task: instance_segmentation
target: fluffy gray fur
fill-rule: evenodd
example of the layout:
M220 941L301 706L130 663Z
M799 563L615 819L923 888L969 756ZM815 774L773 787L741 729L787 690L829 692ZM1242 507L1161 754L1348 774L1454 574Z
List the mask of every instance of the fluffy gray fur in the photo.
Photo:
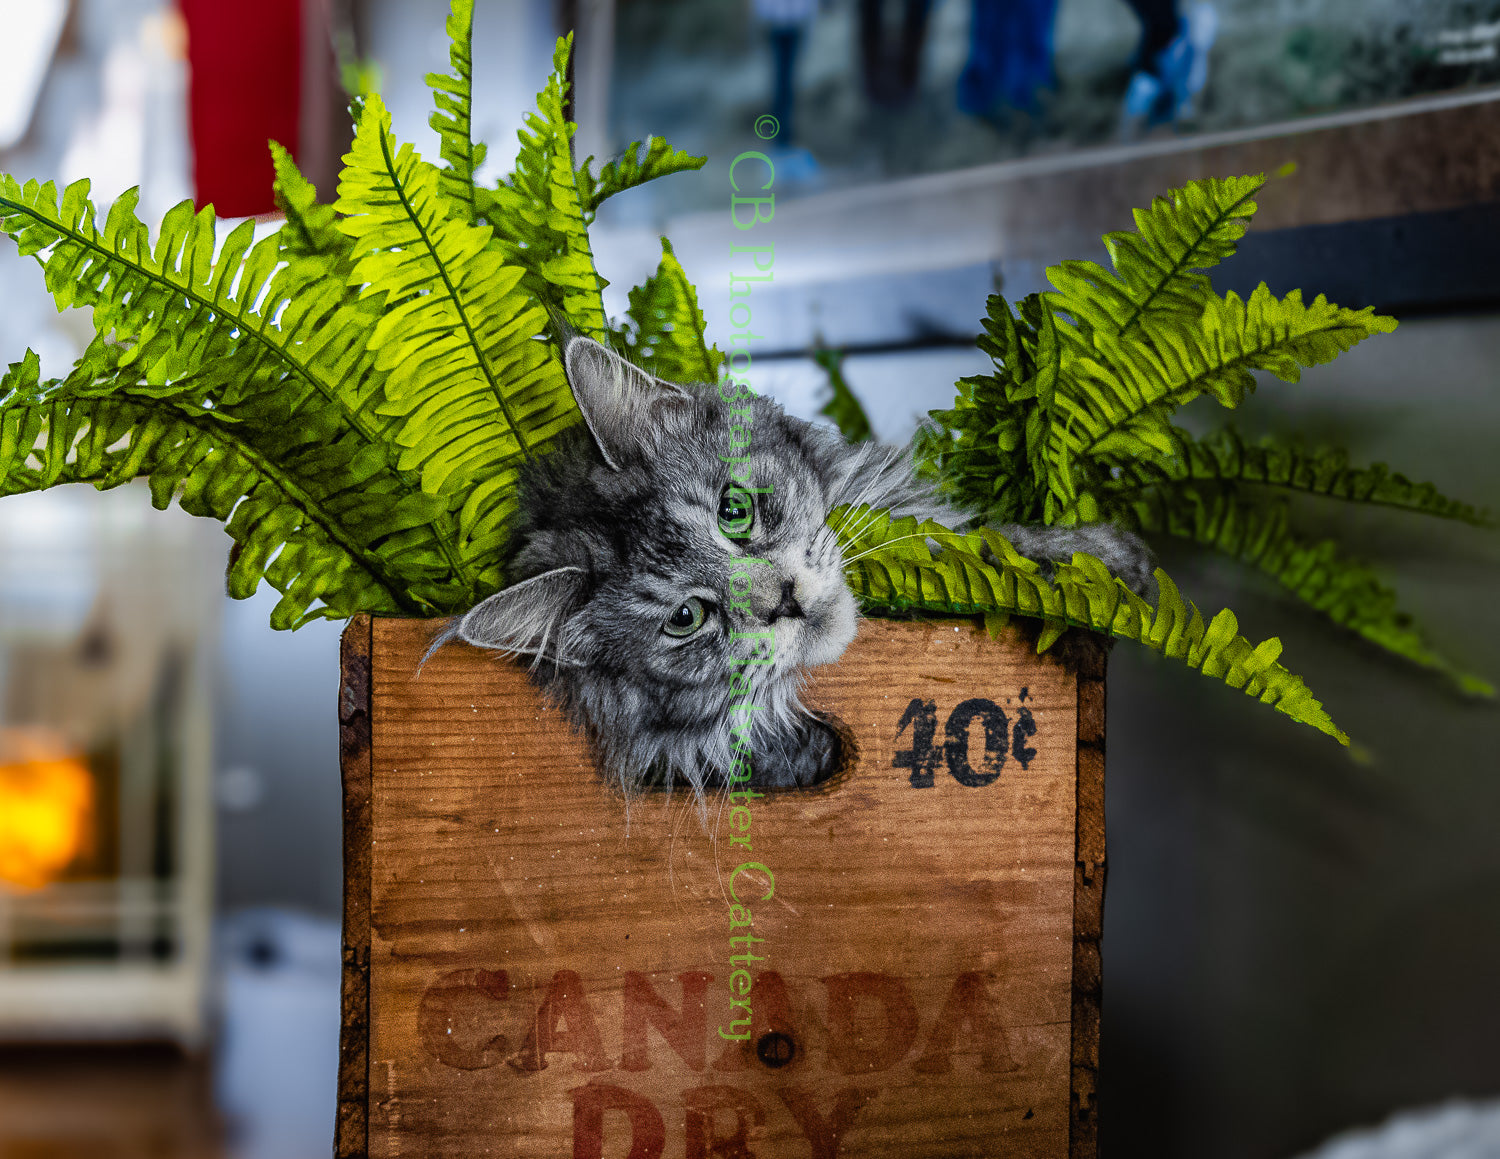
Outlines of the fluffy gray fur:
M800 704L798 695L808 669L836 661L855 636L859 612L843 577L843 556L826 516L842 504L867 504L954 525L967 521L913 474L909 449L869 443L849 445L833 429L794 418L769 399L706 386L685 387L657 380L592 340L573 338L564 352L568 379L586 422L524 469L507 573L518 582L480 603L442 635L532 659L533 679L595 743L602 765L628 792L649 779L686 780L701 797L706 786L723 783L733 761L737 701L760 706L748 715L757 786L809 785L825 772L837 742ZM1151 556L1134 537L1110 525L999 528L1022 554L1041 561L1068 559L1079 549L1097 556L1138 591L1151 585ZM752 486L771 489L755 496L753 529L748 539L729 538L720 528L719 509L738 449L731 442L733 428L751 431ZM702 625L688 635L672 635L667 624L692 599L705 611ZM734 633L773 633L773 662L746 666L759 644ZM751 578L748 600L737 595L730 578L738 572ZM732 674L750 672L750 693L732 687Z

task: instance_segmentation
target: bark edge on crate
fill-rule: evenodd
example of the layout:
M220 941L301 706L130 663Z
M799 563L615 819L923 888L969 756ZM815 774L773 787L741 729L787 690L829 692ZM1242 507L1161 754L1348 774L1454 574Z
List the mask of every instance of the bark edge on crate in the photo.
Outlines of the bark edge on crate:
M338 704L343 813L343 890L340 1041L337 1109L334 1146L334 1159L363 1159L368 1155L370 927L369 921L371 858L371 687L372 617L363 614L351 618L340 639L341 678Z

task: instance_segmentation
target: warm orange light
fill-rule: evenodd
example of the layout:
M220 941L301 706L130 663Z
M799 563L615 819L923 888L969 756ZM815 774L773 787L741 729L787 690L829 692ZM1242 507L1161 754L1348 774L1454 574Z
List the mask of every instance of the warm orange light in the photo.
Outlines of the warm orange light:
M57 876L80 852L89 833L93 808L93 780L86 765L58 742L40 733L16 729L0 729L0 881L27 889L38 888Z

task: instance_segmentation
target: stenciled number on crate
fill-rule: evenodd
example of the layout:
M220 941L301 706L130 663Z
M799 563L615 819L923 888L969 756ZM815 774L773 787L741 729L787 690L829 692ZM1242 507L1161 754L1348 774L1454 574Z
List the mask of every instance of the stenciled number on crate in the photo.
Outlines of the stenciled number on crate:
M992 700L981 698L966 699L951 711L944 727L944 742L936 745L938 710L934 700L912 699L898 722L896 740L910 727L912 747L896 751L891 766L909 769L912 787L933 787L935 772L942 763L957 782L967 787L983 787L997 780L1009 754L1026 770L1037 751L1025 743L1038 732L1032 711L1023 704L1030 691L1024 687L1017 698L1023 702L1016 710L1017 719L1013 726L1006 712ZM984 743L979 772L971 765L971 731L976 723L983 726Z

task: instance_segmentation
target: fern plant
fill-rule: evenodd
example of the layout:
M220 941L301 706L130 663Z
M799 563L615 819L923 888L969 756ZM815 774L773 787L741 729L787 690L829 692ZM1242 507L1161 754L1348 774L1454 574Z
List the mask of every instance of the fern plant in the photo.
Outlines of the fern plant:
M1223 608L1206 626L1196 606L1184 600L1167 574L1157 570L1159 593L1155 608L1113 576L1099 560L1082 553L1056 567L1049 583L1036 562L1018 554L1000 534L984 526L965 534L912 518L892 520L888 512L859 508L834 512L835 526L846 549L851 587L864 605L887 613L913 610L982 615L993 637L1015 613L1044 621L1037 648L1044 652L1071 626L1131 640L1218 679L1347 744L1347 739L1301 680L1277 662L1283 647L1275 637L1254 646L1239 633L1235 613Z
M962 380L953 408L932 413L932 424L919 433L919 460L953 500L992 522L1116 521L1146 535L1184 538L1259 567L1328 619L1409 660L1446 673L1464 692L1492 696L1492 686L1436 653L1371 567L1351 558L1332 540L1314 541L1296 530L1287 497L1300 493L1393 507L1487 527L1490 516L1377 464L1356 468L1342 450L1309 451L1297 440L1268 439L1250 446L1231 428L1197 439L1171 421L1178 407L1206 395L1234 409L1255 389L1257 369L1296 383L1303 368L1327 362L1367 337L1394 329L1394 319L1292 294L1277 299L1262 283L1248 299L1214 293L1204 270L1232 255L1251 218L1263 176L1196 181L1135 213L1137 230L1105 237L1114 270L1089 262L1064 262L1047 271L1054 289L1012 305L992 295L979 345L992 359L993 371ZM1175 587L1164 582L1158 617L1180 600ZM864 566L894 559L891 551L872 545ZM1145 632L1132 620L1114 634L1141 640ZM1088 616L1056 620L1101 627L1092 602ZM1296 684L1286 687L1299 716L1307 704ZM1274 699L1278 676L1256 695ZM917 582L908 576L902 592L915 597ZM1060 574L1064 594L1076 576Z
M440 165L395 140L378 94L355 98L356 133L333 206L321 204L284 149L272 145L283 227L258 241L249 222L218 238L212 211L177 205L152 232L135 216L135 192L118 197L100 222L85 180L63 189L0 175L0 230L38 260L57 306L90 308L96 335L67 376L45 381L30 350L0 378L0 496L82 481L103 489L146 478L154 502L223 520L233 542L228 591L243 599L264 580L282 594L271 619L277 629L360 613L429 616L461 612L498 589L519 468L579 418L562 370L560 345L569 331L603 337L667 379L716 381L724 356L706 342L696 292L665 238L658 273L630 292L625 318L606 319L588 229L603 200L641 183L704 164L652 137L599 168L574 162L565 105L569 37L558 41L553 72L522 129L515 170L491 186L479 178L485 147L472 137L472 0L452 0L449 73L431 74ZM1395 476L1287 448L1249 448L1231 438L1195 442L1168 422L1174 408L1202 393L1236 405L1261 367L1287 377L1392 324L1371 314L1257 292L1248 302L1214 296L1200 270L1233 250L1258 180L1197 183L1137 216L1141 233L1110 236L1118 271L1069 262L1051 272L1058 291L1010 306L993 298L981 345L996 360L994 373L968 380L921 445L924 461L957 500L996 520L1116 518L1150 532L1185 535L1252 559L1339 620L1417 659L1428 657L1372 577L1321 546L1296 542L1276 508L1245 505L1249 486L1318 491L1477 521L1481 515ZM1011 613L1043 620L1042 648L1070 625L1139 641L1344 739L1302 682L1279 664L1279 641L1250 645L1227 610L1205 621L1163 573L1154 608L1082 555L1047 579L991 530L964 532L857 508L829 516L846 548L847 578L871 615L925 611L982 615L994 629ZM827 411L855 438L870 433L830 351L833 392Z
M247 598L263 579L283 594L271 617L277 629L363 612L433 616L462 610L496 590L518 467L579 418L558 356L559 327L602 335L606 327L587 226L602 200L636 184L704 163L652 139L599 170L574 165L563 107L569 38L558 41L553 72L522 132L515 171L490 188L476 180L485 150L471 135L472 0L454 0L449 20L451 73L430 75L443 165L433 165L393 138L388 114L377 94L355 100L356 132L334 206L321 205L285 150L272 144L283 228L257 242L249 221L216 240L213 212L182 203L152 232L135 216L136 192L118 197L100 223L85 180L63 189L0 175L0 229L38 260L57 305L92 309L96 337L66 377L44 381L30 350L0 380L0 495L83 481L104 488L148 478L153 502L224 520L233 542L229 594ZM643 302L640 328L665 360L677 343L696 351L704 374L701 314L665 322ZM657 281L680 300L686 280L668 252Z
M822 369L826 376L827 393L818 413L832 422L849 443L868 441L874 437L871 425L862 405L844 375L843 366L845 354L843 350L826 346L819 335L815 340L812 356L814 363Z

